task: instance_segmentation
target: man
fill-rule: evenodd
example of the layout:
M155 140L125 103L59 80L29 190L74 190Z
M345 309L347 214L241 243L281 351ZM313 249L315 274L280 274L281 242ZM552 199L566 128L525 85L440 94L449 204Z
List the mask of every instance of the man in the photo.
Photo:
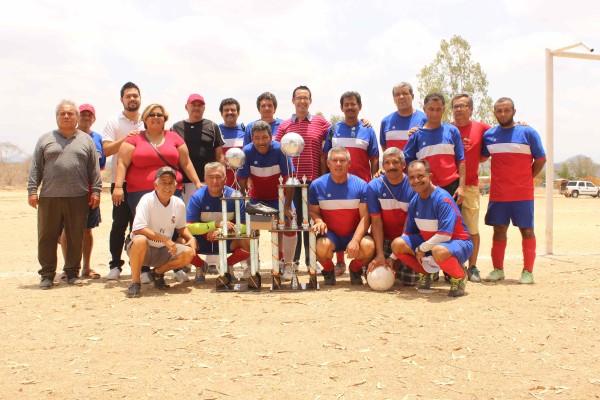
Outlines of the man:
M424 100L424 108L427 118L427 122L410 136L404 152L405 153L407 164L417 159L425 159L431 167L433 185L439 186L455 198L458 205L463 202L466 171L464 159L464 151L460 134L457 128L442 121L445 108L445 100L443 94L437 93L429 93Z
M498 281L504 279L504 258L507 240L507 232L510 221L519 228L522 238L522 247L524 266L519 283L526 284L534 284L533 269L536 253L536 240L534 232L534 193L533 180L542 169L546 161L545 154L539 134L531 127L522 125L514 121L515 110L513 101L509 98L503 97L494 104L494 114L499 124L486 132L483 137L482 158L492 157L491 170L490 200L485 218L486 225L492 225L494 230L491 254L494 270L486 277L486 281Z
M295 114L289 119L280 124L275 140L281 142L282 138L289 132L295 132L301 135L304 140L304 148L297 160L296 158L299 179L306 176L309 189L312 182L325 172L321 167L322 147L326 134L330 128L330 123L324 118L318 115L310 115L309 108L312 102L311 91L307 86L299 86L294 89L292 99L295 109ZM302 235L298 232L298 240L294 259L295 263L299 261L302 248L302 243L304 242L305 265L309 267L309 236L307 231ZM298 221L302 221L307 217L303 215L302 206L302 197L301 190L295 190L293 202L297 213Z
M250 212L249 208L258 203L263 203L275 210L279 210L279 201L278 186L280 176L285 183L289 174L289 166L286 156L282 151L278 142L273 142L270 124L264 121L258 121L253 124L251 133L252 143L243 147L246 159L244 166L238 172L239 183L243 194L248 190L248 179L252 180L252 186L249 190L250 204L246 209ZM279 257L284 259L286 263L292 263L296 247L297 237L296 232L287 232L280 236L279 242L284 254ZM290 221L292 217L292 203L294 188L285 188L284 213ZM271 229L270 217L265 221L260 221L261 216L257 215L252 221L255 229Z
M78 107L71 100L62 100L56 108L56 118L58 129L42 135L36 145L30 168L28 182L28 204L38 210L38 258L41 268L38 272L41 276L40 289L48 289L52 287L57 265L57 236L63 224L66 238L65 264L64 269L69 284L80 284L84 283L78 278L82 253L82 244L89 207L95 208L99 206L102 186L97 153L94 142L89 135L77 129L79 118ZM39 196L37 190L42 185ZM89 196L90 184L92 192Z
M204 167L207 163L217 161L225 165L223 147L225 143L222 136L219 126L214 122L203 117L205 110L205 100L200 94L191 94L188 98L185 107L189 118L175 123L171 129L180 135L184 140L188 148L190 158L201 182L204 182ZM195 184L184 174L184 189L183 196L186 206L196 189Z
M100 207L94 208L90 206L88 212L88 217L82 245L82 249L83 265L81 273L82 278L100 279L100 275L91 268L91 255L94 242L92 229L99 226L101 220ZM82 104L79 108L80 115L78 125L79 130L90 135L95 145L98 155L100 172L105 168L106 159L102 150L102 136L98 133L91 130L91 127L96 120L95 113L95 108L90 104ZM66 235L63 229L61 236L61 246L64 257L66 254ZM90 186L90 196L93 194ZM65 278L67 276L63 271Z
M140 297L140 276L142 265L146 265L154 267L150 275L157 289L164 290L169 288L164 279L165 273L188 264L194 256L197 244L195 239L187 228L185 217L185 206L182 200L174 195L176 188L176 172L173 168L167 166L157 169L153 192L145 194L137 205L132 229L131 238L127 248L132 274L132 282L126 293L127 297ZM175 229L186 242L182 244L174 243L172 239Z
M366 200L367 184L361 179L349 173L351 159L349 151L343 147L333 147L327 155L327 166L331 172L315 180L309 190L309 217L314 220L313 229L318 236L316 246L316 254L317 260L321 265L325 285L335 285L336 279L332 258L334 252L345 251L348 258L353 259L349 266L350 272L350 282L354 285L362 285L363 268L373 257L375 246L371 237L367 236L370 220Z
M451 287L449 293L450 298L464 295L467 277L466 272L462 265L471 255L473 247L470 237L457 206L452 197L447 192L432 184L432 174L426 160L415 160L409 165L408 170L410 185L417 194L410 202L408 212L408 219L404 235L395 239L392 243L393 258L398 259L420 274L419 290L424 292L430 290L431 278L430 273L442 270L449 275Z
M403 234L406 221L409 203L416 194L403 171L406 167L404 153L396 147L388 147L383 154L383 168L385 173L369 182L367 192L367 203L371 221L371 232L375 246L375 256L369 265L368 272L381 265L386 265L396 271L397 277L405 286L414 286L418 279L418 274L410 268L389 257L392 253L391 248L392 241Z
M471 120L473 109L473 101L470 95L465 93L454 96L451 102L454 122L453 123L459 130L462 140L465 156L465 167L466 171L464 195L461 211L463 219L469 231L474 248L468 263L468 277L471 282L481 282L480 273L476 266L480 242L480 238L478 226L480 205L479 198L480 194L478 177L481 154L482 139L483 135L490 127L487 123Z
M219 110L223 119L224 123L220 124L219 125L225 143L223 147L223 153L226 154L229 149L234 148L242 149L244 145L245 127L243 123L238 125L237 121L240 113L240 104L236 99L230 98L226 98L220 102ZM234 180L234 174L232 170L228 168L227 173L226 186L233 186Z
M383 150L389 147L396 147L403 150L408 142L409 132L422 125L427 121L427 117L423 112L414 109L413 105L414 95L412 86L406 82L401 82L394 86L392 91L394 100L397 110L384 118L381 123L380 132L380 143Z
M226 223L230 232L235 231L235 200L227 200L227 221L222 221L222 197L231 197L233 189L225 185L226 173L224 165L217 162L212 162L205 165L204 175L207 185L199 189L193 194L188 205L186 218L190 232L195 236L199 244L198 254L213 255L219 254L217 238L221 235L223 224ZM218 277L217 285L228 286L231 279L231 268L234 264L247 260L250 254L250 240L234 239L236 240L227 240L227 250L232 254L226 259L230 271L223 277ZM204 272L206 268L205 263L198 257L194 257L192 263L196 268L196 282L205 282ZM258 275L249 279L248 283L255 288L260 287L260 279ZM241 203L240 214L241 222L245 224L245 206ZM246 225L241 226L243 233Z
M269 124L273 137L277 133L279 126L283 120L274 116L277 109L277 100L274 94L269 92L265 92L258 96L256 103L260 115L260 119L249 123L246 127L244 141L243 145L245 146L253 141L251 135L253 123L254 124L259 121L263 121Z
M111 195L115 188L115 181L118 157L118 152L122 143L128 136L137 134L144 129L140 116L139 110L141 103L141 94L138 86L131 82L126 82L120 90L120 99L124 109L118 116L108 121L104 129L102 141L103 151L106 157L112 156L111 167L112 172ZM109 246L111 257L109 264L110 269L106 279L115 281L119 278L124 262L121 257L124 246L126 229L133 223L133 215L127 202L127 183L123 182L124 201L117 205L113 205L112 217L113 221L111 228L109 240ZM149 275L146 271L143 276L144 283L150 283Z

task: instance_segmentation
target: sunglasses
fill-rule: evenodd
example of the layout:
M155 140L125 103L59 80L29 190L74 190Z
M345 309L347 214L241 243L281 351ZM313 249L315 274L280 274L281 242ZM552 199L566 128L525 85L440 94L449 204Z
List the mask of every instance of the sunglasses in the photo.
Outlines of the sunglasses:
M155 117L160 118L164 117L164 114L160 113L151 113L147 115L149 116L147 117L153 118Z

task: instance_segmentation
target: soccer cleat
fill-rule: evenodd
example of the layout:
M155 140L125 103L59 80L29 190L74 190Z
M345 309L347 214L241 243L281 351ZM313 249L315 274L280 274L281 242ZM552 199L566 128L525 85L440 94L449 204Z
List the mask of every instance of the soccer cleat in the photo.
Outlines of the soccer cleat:
M456 278L450 277L450 281L451 287L449 291L448 296L453 297L459 297L464 295L465 293L465 288L467 279L467 275L463 276L465 277L460 278Z
M167 284L166 283L164 279L164 274L158 274L154 272L154 270L150 271L152 272L147 273L152 281L154 282L154 287L159 290L165 290L171 287ZM142 276L144 275L143 273Z
M343 262L337 262L335 265L335 274L336 276L340 276L344 274L346 270L346 264Z
M325 271L324 270L320 273L323 275L324 279L324 284L328 286L334 286L336 283L335 271Z
M476 283L481 283L480 270L479 272L478 268L474 265L467 270L468 277L468 281Z
M526 270L525 269L522 273L520 280L519 278L519 283L522 284L533 284L534 282L534 277L532 273Z
M349 271L350 277L350 283L353 285L361 285L363 284L362 275L362 270L357 272L351 270Z
M190 280L186 273L181 269L177 271L172 272L175 279L179 282L189 282Z
M196 272L195 276L194 283L202 283L206 282L206 273L207 265L205 264L200 268L196 268Z
M432 277L437 274L433 273L434 274L423 274L419 273L419 278L418 289L419 293L428 293L432 292L431 287Z
M149 272L142 272L141 275L140 279L142 284L148 284L152 282L152 279Z
M484 281L493 282L499 281L505 279L505 275L503 270L496 268L494 268L487 276Z
M140 295L141 288L141 284L136 282L132 282L134 283L131 283L126 293L127 298L132 298L139 297Z
M120 276L121 272L121 271L119 268L115 267L116 268L111 268L109 272L106 277L107 280L118 280Z
M260 202L253 204L246 203L245 210L247 214L254 215L263 215L268 216L277 215L279 211L278 210Z
M39 285L40 289L47 290L45 289L50 289L53 285L53 279L49 278L45 277L47 278L41 278Z

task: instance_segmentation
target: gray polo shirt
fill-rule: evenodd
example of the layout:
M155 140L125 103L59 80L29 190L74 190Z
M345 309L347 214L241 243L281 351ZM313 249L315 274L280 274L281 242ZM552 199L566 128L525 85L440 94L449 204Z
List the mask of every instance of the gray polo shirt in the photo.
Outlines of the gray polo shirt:
M90 187L94 194L100 195L102 185L98 160L98 154L92 138L87 134L79 130L70 138L66 138L57 129L41 136L36 145L30 168L28 182L28 195L36 194L41 183L40 197L74 197L83 196L89 193Z

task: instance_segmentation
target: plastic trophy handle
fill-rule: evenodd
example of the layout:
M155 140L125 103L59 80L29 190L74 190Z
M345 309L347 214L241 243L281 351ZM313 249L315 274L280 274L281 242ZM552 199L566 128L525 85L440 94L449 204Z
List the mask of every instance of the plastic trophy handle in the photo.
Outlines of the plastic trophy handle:
M224 199L222 199L222 233L223 237L227 237L228 235L228 227L227 220L228 222L227 215L227 201Z
M284 212L284 190L281 186L279 189L278 187L279 205L279 221L284 221L285 217Z
M308 202L307 198L308 188L305 186L303 186L302 189L302 204L303 218L308 220L309 215L308 212Z
M227 260L227 242L226 240L222 240L218 242L219 250L219 274L220 276L224 276L228 271Z
M312 229L309 233L309 247L310 255L309 253L310 273L312 274L316 273L316 235L315 233Z
M251 239L250 240L250 244L251 266L251 272L252 276L255 276L258 271L258 238L253 238Z
M235 235L238 237L241 231L241 206L240 204L241 200L234 200L235 206Z
M278 238L279 234L276 232L272 231L271 233L271 237L272 247L271 245L272 253L272 269L277 275L279 272L279 243Z

